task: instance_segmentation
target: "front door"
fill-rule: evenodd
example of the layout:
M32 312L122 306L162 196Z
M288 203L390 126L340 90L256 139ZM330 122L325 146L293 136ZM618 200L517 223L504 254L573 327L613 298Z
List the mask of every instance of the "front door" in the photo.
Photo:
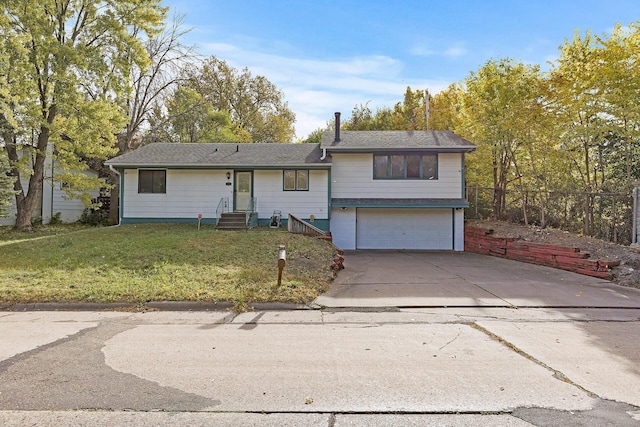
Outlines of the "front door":
M252 195L252 171L246 172L235 172L234 201L234 211L246 211L251 199Z

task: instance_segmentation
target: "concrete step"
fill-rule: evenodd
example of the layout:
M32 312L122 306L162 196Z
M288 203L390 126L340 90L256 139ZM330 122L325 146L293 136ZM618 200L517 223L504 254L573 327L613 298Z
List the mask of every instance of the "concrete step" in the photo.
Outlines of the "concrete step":
M226 213L222 213L217 226L218 229L233 230L244 230L248 229L246 222L246 213L242 212L230 212ZM255 215L252 212L251 216Z

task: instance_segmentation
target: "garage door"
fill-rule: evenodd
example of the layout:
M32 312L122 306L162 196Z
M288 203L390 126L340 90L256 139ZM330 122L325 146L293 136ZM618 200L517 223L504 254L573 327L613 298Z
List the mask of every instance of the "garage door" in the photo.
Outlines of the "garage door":
M357 249L415 249L448 250L453 249L453 225L451 209L407 209L385 208L357 208L356 243Z

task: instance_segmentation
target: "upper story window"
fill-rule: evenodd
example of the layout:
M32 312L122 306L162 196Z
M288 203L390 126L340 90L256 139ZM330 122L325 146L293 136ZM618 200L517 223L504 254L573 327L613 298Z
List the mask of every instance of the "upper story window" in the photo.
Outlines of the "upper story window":
M433 180L438 179L438 154L374 154L373 175L374 179L416 179Z
M309 170L284 170L283 179L283 187L285 191L309 191Z
M139 170L138 185L138 193L166 193L166 170Z

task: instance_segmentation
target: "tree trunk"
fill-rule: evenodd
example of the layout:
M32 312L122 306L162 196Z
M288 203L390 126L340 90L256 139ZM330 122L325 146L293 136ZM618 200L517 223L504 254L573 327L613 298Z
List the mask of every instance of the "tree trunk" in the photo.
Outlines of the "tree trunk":
M17 213L15 229L27 231L32 230L32 217L43 187L45 163L50 133L50 127L48 126L41 126L37 142L37 151L33 165L32 175L30 176L27 194L21 193L16 196L17 206ZM56 114L55 107L51 107L47 119L49 125L52 123Z
M28 191L26 195L22 192L16 195L16 211L17 209L16 222L14 228L18 230L29 231L33 229L32 224L32 220L33 214L42 191L43 178L44 174L44 155L38 154L36 157L36 162L34 163L33 174L30 178L28 187Z
M528 193L527 191L523 191L522 198L522 205L523 219L525 226L529 226L528 217L528 211L527 213L528 207Z
M550 204L550 196L548 191L545 185L540 193L540 224L541 228L546 228L546 206Z
M16 203L17 211L16 220L14 228L21 231L29 231L33 230L32 221L33 212L35 208L37 200L37 197L32 197L31 193L26 197L22 198L22 203Z
M588 140L584 139L583 138L584 160L585 175L586 185L585 208L585 212L584 227L583 231L585 235L592 236L593 226L593 205L591 197L592 186L591 177Z

